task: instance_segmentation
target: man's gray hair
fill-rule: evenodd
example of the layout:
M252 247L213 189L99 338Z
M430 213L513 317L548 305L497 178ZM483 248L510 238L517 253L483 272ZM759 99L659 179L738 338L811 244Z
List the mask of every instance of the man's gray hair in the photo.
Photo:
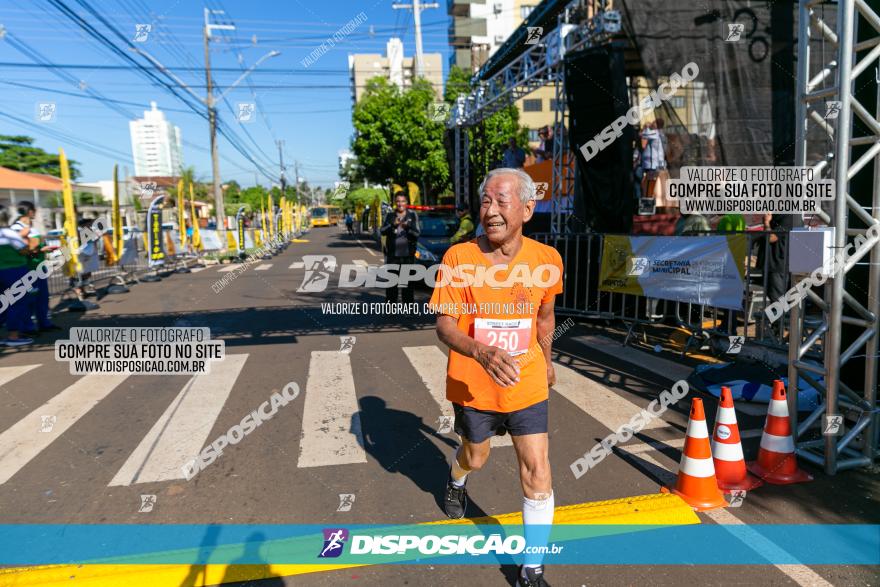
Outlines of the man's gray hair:
M519 180L519 194L521 202L525 205L528 201L536 199L536 187L531 177L526 173L520 169L510 168L497 168L490 171L479 186L479 194L481 198L485 194L484 190L489 180L493 177L503 175L511 175L516 176Z

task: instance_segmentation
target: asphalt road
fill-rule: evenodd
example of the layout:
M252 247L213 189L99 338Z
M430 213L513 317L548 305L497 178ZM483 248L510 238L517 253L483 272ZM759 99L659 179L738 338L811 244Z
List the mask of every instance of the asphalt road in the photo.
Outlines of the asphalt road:
M209 326L213 337L225 339L227 359L205 379L175 376L84 377L69 375L68 364L54 361L53 336L40 337L39 344L0 354L0 523L138 523L299 524L411 523L444 518L439 504L456 435L439 431L449 410L441 390L445 350L436 338L431 316L333 315L322 311L322 302L384 302L382 290L328 288L321 292L297 293L304 276L302 255L331 254L338 263L379 264L382 260L374 243L352 239L336 228L315 229L278 256L254 265L219 288L227 266L212 266L194 273L172 275L160 282L136 284L128 294L100 298L100 309L84 314L59 314L63 326ZM551 460L557 506L651 493L676 470L690 399L665 414L662 424L646 431L581 479L574 479L568 465L608 434L616 418L621 424L676 379L670 373L595 344L596 328L586 323L571 330L558 342L556 358L570 377L550 395ZM742 507L700 517L706 523L880 523L877 475L861 470L829 478L811 468L817 480L809 485L764 488L748 495ZM852 567L561 566L547 569L553 585L787 585L877 585L876 568ZM257 584L317 585L510 584L514 569L489 565L468 567L376 566L263 581ZM519 511L521 498L513 448L503 441L493 449L489 464L469 480L470 516ZM305 392L190 481L181 478L180 464L202 446L224 433L290 381ZM741 430L760 430L762 417L742 414ZM595 412L578 405L579 398L606 396ZM33 434L43 416L54 416L49 431ZM340 511L340 494L354 495L349 511ZM152 511L142 511L142 495L156 496ZM340 353L343 338L355 337L350 354ZM747 457L756 451L757 436L745 442ZM648 447L648 441L672 442L672 446ZM716 404L706 401L711 426ZM429 291L419 290L416 301L427 301Z

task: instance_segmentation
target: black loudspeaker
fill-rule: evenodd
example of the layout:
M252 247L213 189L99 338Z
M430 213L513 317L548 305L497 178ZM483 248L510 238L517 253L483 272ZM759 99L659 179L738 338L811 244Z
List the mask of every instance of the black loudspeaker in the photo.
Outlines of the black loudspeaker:
M566 96L570 116L569 141L577 165L575 210L594 231L612 233L629 233L632 226L632 219L637 207L633 184L633 152L636 130L627 123L622 127L620 136L604 148L592 149L593 153L588 160L581 151L581 147L601 133L617 119L626 114L630 107L626 80L623 48L606 45L572 53L564 59Z

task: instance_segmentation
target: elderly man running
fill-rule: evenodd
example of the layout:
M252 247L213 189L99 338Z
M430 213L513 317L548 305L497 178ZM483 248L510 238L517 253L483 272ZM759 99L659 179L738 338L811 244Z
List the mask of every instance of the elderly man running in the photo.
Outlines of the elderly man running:
M453 403L456 430L463 442L452 461L445 496L445 511L450 518L464 518L467 503L466 482L469 474L485 465L490 451L490 438L510 432L519 466L523 497L523 518L527 547L545 547L555 511L548 454L548 390L555 382L551 353L555 296L562 291L562 259L555 249L523 236L521 227L532 218L535 206L535 186L529 175L518 169L502 168L491 171L480 186L480 222L486 234L468 242L455 245L446 252L431 302L438 309L437 336L450 349L447 370L447 399ZM543 555L527 555L517 583L523 587L546 586L543 574Z

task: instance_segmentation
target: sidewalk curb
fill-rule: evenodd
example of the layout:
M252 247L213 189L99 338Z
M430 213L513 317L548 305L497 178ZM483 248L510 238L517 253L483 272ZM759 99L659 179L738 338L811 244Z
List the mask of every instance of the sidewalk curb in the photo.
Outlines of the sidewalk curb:
M91 587L108 587L122 585L129 587L151 587L186 584L195 586L215 585L224 583L299 575L371 565L292 564L278 565L103 565L51 565L0 569L0 587L84 585ZM554 524L631 525L647 526L700 524L700 520L691 508L678 496L660 493L556 507ZM495 524L522 524L521 512L481 518L427 522L433 525Z

